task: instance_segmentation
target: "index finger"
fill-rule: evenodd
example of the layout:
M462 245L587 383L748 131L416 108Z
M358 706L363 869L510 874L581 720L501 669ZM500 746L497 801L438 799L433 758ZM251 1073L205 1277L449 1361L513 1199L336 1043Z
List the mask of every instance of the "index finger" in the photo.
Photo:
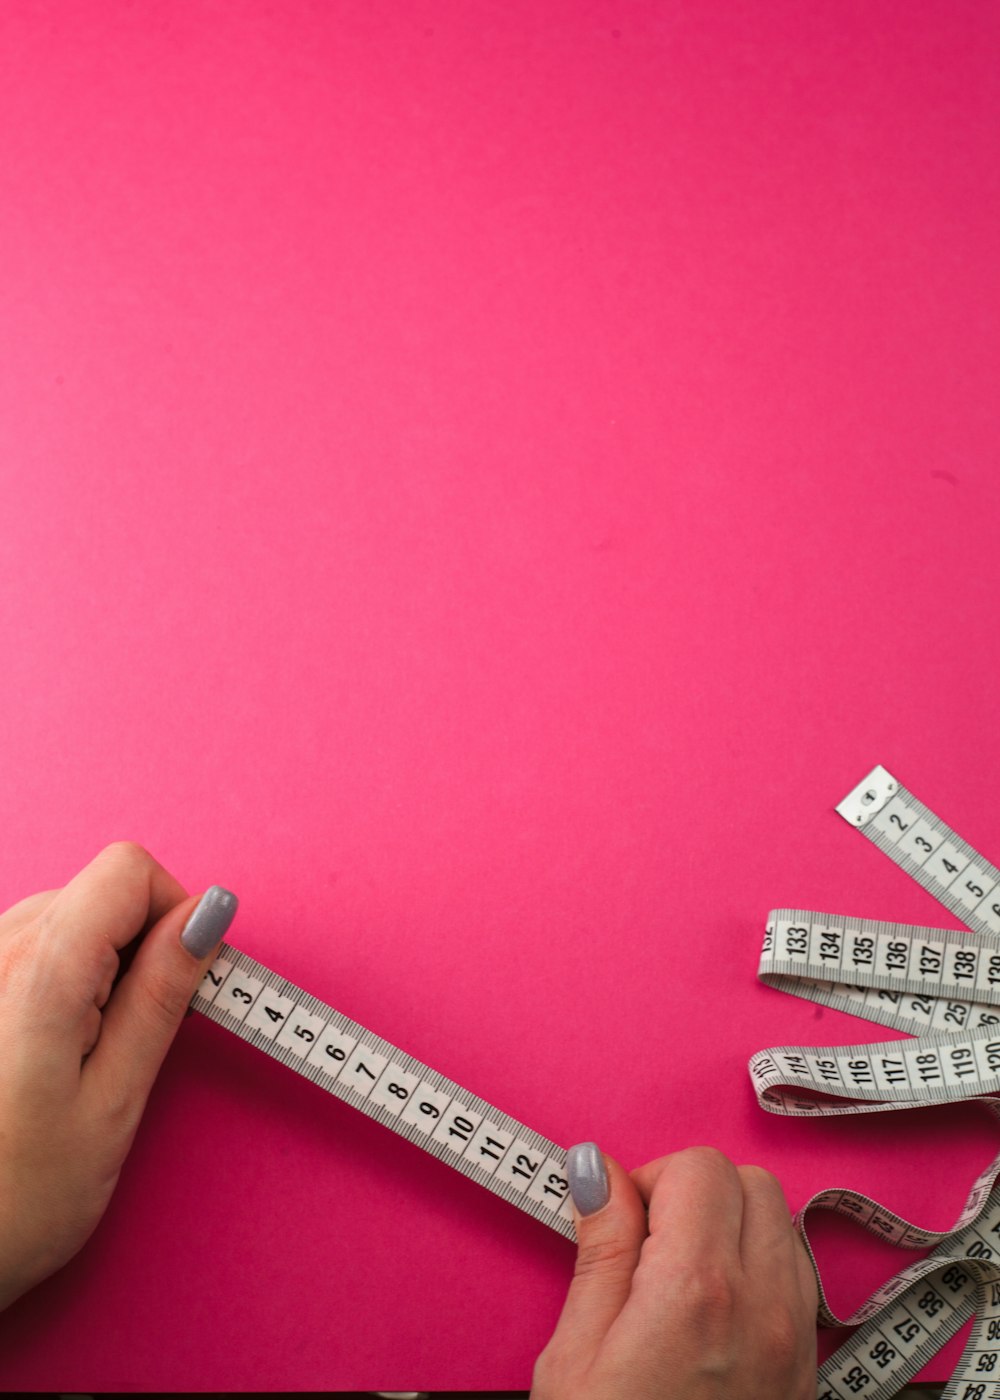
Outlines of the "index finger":
M146 928L150 927L189 895L182 885L139 844L127 841L118 841L107 846L54 896L39 915L40 924L52 938L71 953L86 954L110 947L120 950Z
M649 1235L643 1246L642 1261L669 1260L672 1272L712 1258L738 1265L745 1196L737 1168L722 1152L710 1147L697 1146L671 1153L629 1173L647 1207Z

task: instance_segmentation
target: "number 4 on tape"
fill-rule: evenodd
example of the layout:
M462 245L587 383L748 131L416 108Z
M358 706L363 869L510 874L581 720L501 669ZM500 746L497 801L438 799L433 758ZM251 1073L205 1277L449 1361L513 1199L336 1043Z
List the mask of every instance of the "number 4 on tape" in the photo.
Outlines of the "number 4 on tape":
M893 1110L977 1098L1000 1119L1000 872L879 765L839 803L836 810L964 923L968 931L931 929L849 915L776 908L768 917L758 975L763 982L797 995L890 1026L916 1038L852 1046L771 1048L752 1057L749 1068L761 1106L776 1114L811 1116ZM796 1222L817 1275L822 1322L859 1329L820 1369L818 1400L890 1400L964 1322L975 1316L967 1344L941 1400L999 1400L1000 1383L1000 1153L979 1175L952 1230L936 1232L917 1227L860 1192L839 1188L819 1192L797 1213ZM850 1319L840 1319L829 1309L805 1225L812 1209L827 1209L853 1219L876 1236L908 1249L934 1251L884 1283Z
M570 1239L576 1239L566 1168L567 1151L274 973L244 953L224 943L191 1002L192 1007L324 1089L363 1112Z
M773 986L920 1036L915 1041L820 1049L781 1047L755 1054L749 1068L761 1106L773 1113L806 1115L879 1111L1000 1094L1000 946L1000 873L879 766L839 804L837 810L979 935L977 941L955 932L796 910L771 911L758 976ZM861 1194L840 1188L819 1193L795 1217L818 1279L821 1320L859 1330L819 1371L817 1400L888 1400L974 1312L976 1318L967 1346L942 1400L1000 1400L1000 1265L991 1262L1000 1237L1000 1155L978 1178L954 1229L940 1233L919 1229ZM193 1008L570 1239L576 1239L566 1171L566 1151L224 942L191 1003ZM888 1280L845 1324L829 1311L805 1226L810 1208L827 1208L855 1219L879 1237L916 1250L937 1243L934 1253Z

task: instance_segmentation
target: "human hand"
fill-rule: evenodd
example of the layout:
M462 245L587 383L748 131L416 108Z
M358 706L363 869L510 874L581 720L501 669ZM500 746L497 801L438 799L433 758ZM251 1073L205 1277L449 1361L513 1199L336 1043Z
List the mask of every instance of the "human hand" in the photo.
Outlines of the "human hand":
M109 845L63 888L31 895L0 915L0 1240L0 1309L54 1272L75 1255L95 1230L113 1192L157 1074L192 998L238 908L237 896L215 885L204 895L204 908L142 847L128 841ZM142 934L128 970L115 982L120 966L119 951ZM180 942L182 929L193 951Z
M793 1225L779 1181L759 1166L736 1166L715 1148L695 1147L664 1156L629 1173L592 1143L571 1149L569 1167L574 1200L600 1207L602 1162L611 1190L607 1204L582 1217L574 1203L578 1248L575 1271L556 1330L535 1364L530 1400L811 1400L815 1400L817 1381L816 1332L818 1293L813 1266Z

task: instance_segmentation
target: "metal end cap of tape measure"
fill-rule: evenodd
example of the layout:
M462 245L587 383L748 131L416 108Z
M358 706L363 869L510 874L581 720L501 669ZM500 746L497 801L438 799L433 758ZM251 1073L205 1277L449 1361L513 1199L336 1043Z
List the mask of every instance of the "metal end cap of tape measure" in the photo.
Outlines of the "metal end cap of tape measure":
M880 765L874 768L834 809L853 826L861 827L882 809L899 788L899 783Z

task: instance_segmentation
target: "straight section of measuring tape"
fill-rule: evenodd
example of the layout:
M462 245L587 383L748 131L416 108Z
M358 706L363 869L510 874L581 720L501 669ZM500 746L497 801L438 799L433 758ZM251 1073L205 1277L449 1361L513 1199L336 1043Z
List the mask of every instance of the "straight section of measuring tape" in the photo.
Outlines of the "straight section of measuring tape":
M576 1241L566 1164L567 1151L274 973L244 953L223 942L190 1005L230 1031L570 1239Z
M972 930L985 935L1000 936L1000 869L984 859L879 764L836 806L836 811L884 852Z
M769 915L758 970L759 980L797 996L904 1031L918 1039L817 1048L777 1047L753 1055L748 1067L762 1106L772 1112L817 1116L910 1107L1000 1094L1000 938L810 911L779 909ZM787 1094L782 1086L793 1086L825 1098L804 1100Z
M916 1034L1000 1025L1000 936L976 936L966 933L858 917L779 908L769 913L758 972L761 981L791 993Z

